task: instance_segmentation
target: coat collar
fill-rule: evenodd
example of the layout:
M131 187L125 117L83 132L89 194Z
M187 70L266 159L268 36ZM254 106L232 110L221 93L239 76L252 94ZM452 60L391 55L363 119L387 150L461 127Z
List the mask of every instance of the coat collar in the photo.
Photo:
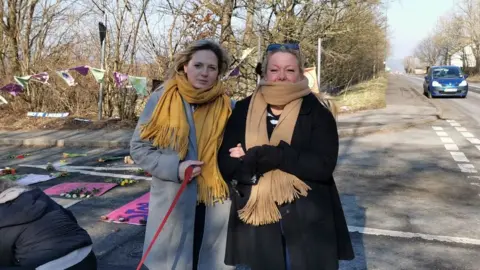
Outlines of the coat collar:
M309 94L303 98L302 106L301 106L299 114L302 115L310 114L311 110L315 105L316 100L318 102L316 97L315 97L313 93L311 93Z

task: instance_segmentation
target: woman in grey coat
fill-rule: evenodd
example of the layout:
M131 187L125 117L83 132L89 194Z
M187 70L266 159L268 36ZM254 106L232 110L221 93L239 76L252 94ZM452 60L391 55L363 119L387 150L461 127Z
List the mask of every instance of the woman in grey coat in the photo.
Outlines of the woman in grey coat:
M205 39L192 44L184 51L177 54L171 71L165 83L152 93L141 115L131 142L131 156L138 165L153 176L150 193L149 212L144 245L145 252L181 184L187 167L194 166L193 179L184 191L144 264L149 270L190 270L234 269L224 264L226 234L230 205L229 190L218 169L217 156L226 123L231 113L231 103L219 78L225 73L228 67L228 57L222 48L216 43Z

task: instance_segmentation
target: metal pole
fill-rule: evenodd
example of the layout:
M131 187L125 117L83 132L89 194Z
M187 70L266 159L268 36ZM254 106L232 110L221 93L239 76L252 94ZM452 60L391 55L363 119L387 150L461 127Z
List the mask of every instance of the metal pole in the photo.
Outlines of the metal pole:
M98 120L102 120L102 112L103 92L103 79L101 83L100 81L99 89L99 93L98 110ZM101 51L100 62L101 60L100 67L102 69L104 69L105 48L106 37L102 40L101 47ZM105 0L103 2L104 25L106 26L107 24L107 16L106 9Z
M384 40L385 44L384 49L384 71L386 71L387 52L388 47L387 49L388 41L387 43L388 29L388 11L389 5L388 7L389 1L386 1L385 12L385 35Z
M258 51L257 60L257 64L260 63L262 63L262 59L261 42L261 35L260 31L257 31L257 53ZM257 74L257 84L259 84L261 79L261 76Z
M321 82L321 61L322 43L322 39L320 38L318 38L317 59L317 81L318 91L321 92L321 86L320 88Z

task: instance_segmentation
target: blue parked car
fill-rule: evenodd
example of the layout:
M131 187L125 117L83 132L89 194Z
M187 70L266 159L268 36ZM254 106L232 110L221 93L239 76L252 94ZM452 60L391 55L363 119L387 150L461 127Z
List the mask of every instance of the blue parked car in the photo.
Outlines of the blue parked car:
M434 66L429 69L423 85L424 94L429 98L436 97L445 96L458 97L465 98L468 93L468 84L466 80L468 76L463 73L460 67L454 66Z

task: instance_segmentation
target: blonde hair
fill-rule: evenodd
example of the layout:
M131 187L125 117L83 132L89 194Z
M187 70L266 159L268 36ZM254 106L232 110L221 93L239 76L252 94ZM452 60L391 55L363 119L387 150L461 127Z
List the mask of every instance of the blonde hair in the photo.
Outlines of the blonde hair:
M264 56L262 64L262 77L266 76L267 69L270 57L276 53L281 52L285 53L289 53L295 56L296 57L301 76L303 76L304 72L305 60L303 56L300 52L299 50L295 50L287 48L282 46L278 49L270 51L269 50L265 56Z
M221 46L221 45L214 41L205 39L196 41L191 44L184 50L176 54L174 58L173 64L168 74L168 79L173 78L177 74L183 72L184 67L192 58L193 54L199 51L206 50L212 51L217 57L218 61L218 65L219 77L220 77L226 73L229 66L230 60L227 53Z
M300 73L303 79L305 77L304 74L305 59L299 50L290 49L282 46L279 49L270 51L264 56L262 64L262 69L261 76L264 77L266 76L267 68L270 57L276 53L281 52L286 53L290 53L296 57ZM320 93L313 93L319 100L321 104L329 110L335 118L337 118L338 110L337 106L332 97L328 96L319 90Z

